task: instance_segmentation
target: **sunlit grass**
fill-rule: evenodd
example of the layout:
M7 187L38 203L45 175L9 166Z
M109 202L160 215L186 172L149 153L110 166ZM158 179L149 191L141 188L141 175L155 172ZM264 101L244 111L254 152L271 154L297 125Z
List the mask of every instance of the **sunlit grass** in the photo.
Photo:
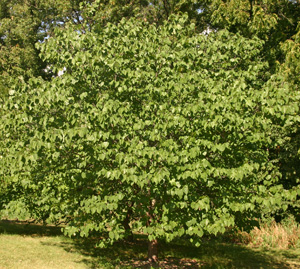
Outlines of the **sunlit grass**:
M10 235L2 234L0 237L0 268L54 268L52 269L61 268L87 268L86 263L89 259L83 255L76 249L73 246L72 242L61 236L34 236Z

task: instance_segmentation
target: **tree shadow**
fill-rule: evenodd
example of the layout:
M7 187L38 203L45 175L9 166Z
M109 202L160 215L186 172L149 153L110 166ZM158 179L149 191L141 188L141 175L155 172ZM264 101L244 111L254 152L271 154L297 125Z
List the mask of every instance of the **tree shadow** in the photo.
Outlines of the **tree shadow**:
M185 239L174 243L170 243L160 242L159 251L159 257L160 261L157 265L149 264L147 260L147 242L146 237L142 235L138 235L134 242L128 242L124 241L115 243L114 245L105 249L95 248L93 243L88 240L84 241L79 239L76 243L76 246L81 253L85 255L91 255L96 259L85 261L90 268L97 268L97 264L108 264L115 268L151 268L151 266L155 268L256 268L291 268L288 264L283 261L279 261L271 255L253 250L244 246L230 243L220 243L213 240L205 242L198 248L191 245Z
M279 251L282 258L283 256L285 260L288 260L291 265L292 268L300 268L300 249L298 248L292 248L287 250L281 249L283 250L266 249L265 251L271 255L274 256L278 255Z
M183 239L173 243L160 242L159 249L159 263L155 265L147 263L147 238L143 235L137 234L133 242L125 241L120 241L105 249L96 248L95 244L99 241L99 237L84 239L75 239L71 241L67 240L62 242L43 242L42 245L55 245L62 248L69 253L76 252L82 254L85 258L79 262L84 264L89 268L151 268L151 266L155 268L284 268L290 268L289 264L283 261L276 259L276 253L258 251L236 244L219 242L216 240L205 240L200 247L194 247L188 241ZM2 221L0 223L0 234L15 234L29 236L62 236L61 228L54 226L45 226L37 224L29 224L25 222L15 221ZM288 251L283 251L284 257L296 259L295 255Z
M62 227L54 226L50 225L50 226L43 225L41 224L31 223L27 221L9 220L0 220L0 234L15 234L19 235L36 236L57 236L62 235L61 228Z

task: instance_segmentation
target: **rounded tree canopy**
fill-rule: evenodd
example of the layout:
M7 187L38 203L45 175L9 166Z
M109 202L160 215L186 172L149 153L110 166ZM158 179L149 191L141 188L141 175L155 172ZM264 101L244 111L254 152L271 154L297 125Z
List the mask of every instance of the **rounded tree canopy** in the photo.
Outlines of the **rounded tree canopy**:
M299 108L290 89L283 83L275 84L268 74L268 64L261 60L262 40L250 39L224 31L203 35L195 33L195 27L184 17L174 17L159 27L135 20L123 20L119 25L109 24L99 32L81 33L71 27L56 30L55 36L42 45L42 57L53 62L53 70L66 70L62 76L55 77L49 82L36 79L10 90L10 98L2 108L4 112L1 122L1 160L0 173L7 193L14 197L21 195L31 211L52 221L65 217L70 221L65 230L70 235L88 236L95 231L103 233L102 245L113 242L128 235L125 223L132 229L147 234L150 240L164 238L169 241L184 234L200 239L204 233L217 234L236 224L249 223L257 212L271 212L285 205L288 194L277 182L279 175L277 169L269 159L269 148L277 143L275 131L291 123Z

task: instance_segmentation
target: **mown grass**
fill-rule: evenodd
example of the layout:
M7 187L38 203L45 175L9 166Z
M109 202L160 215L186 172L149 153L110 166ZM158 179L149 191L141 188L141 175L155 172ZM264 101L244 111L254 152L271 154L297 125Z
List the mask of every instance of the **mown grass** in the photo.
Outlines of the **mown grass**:
M95 249L92 240L72 240L63 236L59 227L28 224L22 222L0 221L0 268L28 268L32 269L39 268L150 268L146 261L147 249L147 243L145 239L142 235L137 235L136 239L133 243L127 242L120 242L107 249ZM203 244L198 248L193 247L184 241L168 244L161 242L159 249L160 259L159 268L300 268L300 248L287 249L269 248L262 247L257 248L249 247L245 245L225 242L218 240L204 240Z
M11 269L20 268L51 268L55 269L62 268L87 268L85 260L89 259L75 248L72 240L65 237L61 234L60 228L56 227L45 227L37 225L29 225L21 223L1 221L0 224L0 268L13 268Z

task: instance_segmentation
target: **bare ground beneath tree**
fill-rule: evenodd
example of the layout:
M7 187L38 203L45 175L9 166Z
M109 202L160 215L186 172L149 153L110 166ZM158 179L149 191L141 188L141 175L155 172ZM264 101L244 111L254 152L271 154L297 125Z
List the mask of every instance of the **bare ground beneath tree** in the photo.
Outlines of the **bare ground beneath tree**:
M200 268L205 264L193 259L182 259L171 257L167 257L169 258L164 258L164 260L159 262L155 264L149 262L136 259L132 259L125 262L120 263L121 268L122 266L128 267L126 266L133 268L151 268L152 265L152 268L167 268L165 269L172 268L185 268L189 269Z

